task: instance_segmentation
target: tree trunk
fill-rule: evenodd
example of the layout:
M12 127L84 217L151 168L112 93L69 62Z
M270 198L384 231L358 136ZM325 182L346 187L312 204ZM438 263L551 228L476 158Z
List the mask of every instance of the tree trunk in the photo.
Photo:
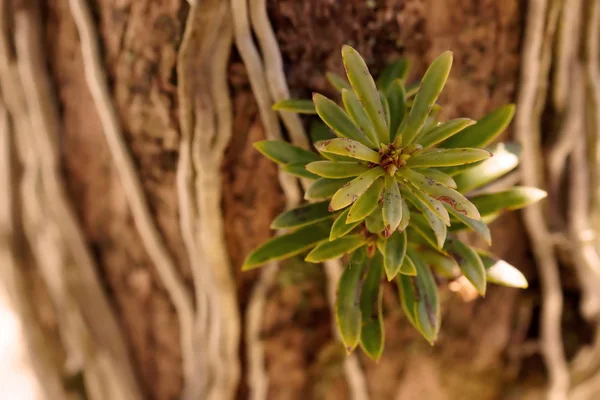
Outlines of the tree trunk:
M595 337L598 314L597 242L589 221L597 221L597 151L600 81L598 65L599 0L505 0L350 0L344 1L308 0L161 0L0 0L0 151L0 239L4 284L12 308L20 315L25 346L44 398L137 399L347 399L540 399L548 386L550 399L593 399L599 389L590 385L598 371L600 347ZM445 118L463 117L478 118L502 104L518 102L517 118L507 134L524 143L522 174L509 178L549 189L549 201L523 215L507 214L493 224L494 252L522 270L531 284L527 291L492 286L484 299L469 299L467 286L457 281L442 289L443 323L439 342L431 348L406 321L392 286L384 292L386 350L377 365L358 352L348 357L338 339L330 311L341 264L307 265L300 257L242 274L239 268L249 251L273 234L269 227L273 216L302 199L299 183L278 173L275 165L257 153L251 143L266 138L282 138L306 146L305 128L311 120L273 113L271 104L286 97L308 97L312 91L335 96L325 79L325 71L343 72L339 50L344 42L355 46L375 73L400 54L411 60L415 79L440 52L451 48L456 60L441 99Z

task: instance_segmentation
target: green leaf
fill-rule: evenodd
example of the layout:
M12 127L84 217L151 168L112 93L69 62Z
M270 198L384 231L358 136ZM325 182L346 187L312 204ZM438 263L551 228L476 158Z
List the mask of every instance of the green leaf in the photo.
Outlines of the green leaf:
M418 324L417 326L415 311L417 302L416 285L414 276L410 276L399 274L396 277L396 281L398 288L401 306L409 322L418 330ZM406 260L408 260L407 256Z
M468 147L481 148L487 146L503 132L510 123L515 113L515 108L514 104L510 104L501 107L488 114L471 126L463 130L458 134L444 141L441 146L445 148Z
M443 205L440 201L434 199L420 190L410 186L403 186L401 191L405 198L409 199L414 206L423 213L432 213L447 226L450 226L450 218L448 213Z
M351 204L355 201L372 185L375 180L384 174L384 169L377 167L369 170L360 175L345 186L338 190L333 196L329 206L332 211L341 209Z
M412 168L417 168L440 167L460 165L476 162L490 158L492 154L486 150L481 149L462 148L458 149L436 149L432 151L419 153L410 157L407 161L406 166Z
M365 220L366 227L369 232L377 234L381 233L384 229L384 224L382 214L382 207L378 206Z
M453 56L451 51L446 51L436 58L429 67L424 75L408 116L407 122L402 134L397 137L398 144L409 145L419 134L429 114L432 107L435 103L444 86L451 69Z
M387 98L390 110L390 115L391 117L389 126L390 138L390 142L394 143L400 125L403 120L406 113L407 107L405 99L406 97L404 86L400 80L395 80L389 87L387 91Z
M263 141L258 141L253 144L256 149L269 159L279 164L299 163L301 162L306 163L318 160L319 156L312 152L292 145L286 142L277 140L265 140Z
M450 239L447 243L447 250L450 254L457 262L463 274L475 288L481 296L485 296L486 290L486 272L481 259L475 250L459 240L455 239Z
M503 260L498 259L488 254L481 252L479 252L480 257L486 270L487 281L493 283L509 287L520 288L528 288L528 283L525 277L517 268Z
M348 79L354 91L357 95L374 127L380 142L387 142L389 137L383 109L375 83L364 60L356 50L350 46L344 45L342 49L342 56Z
M399 271L397 271L401 274L411 276L416 276L417 272L416 273L416 268L413 262L407 257L405 257L402 265Z
M458 264L454 258L432 250L423 250L425 249L419 251L419 256L425 264L433 269L440 275L447 278L456 278L460 273L460 269Z
M447 231L446 222L439 217L430 210L430 207L434 209L443 209L448 220L447 225L449 225L449 217L443 205L430 197L421 193L416 189L412 191L407 190L403 192L408 199L414 204L416 208L422 212L422 215L435 235L437 247L441 249L447 237ZM417 194L422 197L417 197Z
M341 92L342 92L343 89L351 90L351 87L348 81L343 77L337 74L330 72L326 72L325 76L329 83L336 89Z
M293 163L282 166L280 170L287 173L301 178L305 178L313 180L319 179L319 176L312 173L306 170L306 164L303 162L299 163Z
M316 114L316 111L314 105L310 100L291 99L287 99L278 102L273 105L273 110L280 111L287 111L302 114Z
M456 175L455 180L460 191L465 193L494 181L512 170L518 165L519 161L520 145L515 143L500 143L490 150L494 156L463 172Z
M320 178L313 182L306 192L304 198L307 200L314 201L328 199L332 197L340 188L351 181L351 178L337 179Z
M437 338L441 324L441 314L437 286L431 271L423 262L415 251L409 247L407 251L407 255L412 261L416 268L417 273L414 279L414 286L416 303L414 305L414 311L415 319L418 329L428 342L433 345Z
M293 232L272 238L264 243L248 255L242 267L242 270L249 270L260 266L268 262L287 258L301 253L328 239L331 223L329 220L318 224L303 227Z
M351 157L357 159L371 162L377 164L380 162L380 156L377 152L358 142L347 138L336 138L315 143L315 147L319 150L325 152Z
M537 202L546 197L547 193L541 189L530 187L514 187L510 189L493 193L479 195L471 198L472 203L478 208L482 216L497 214L506 210L516 210L527 206Z
M377 146L379 146L379 139L376 134L372 123L355 93L350 90L344 89L342 91L342 100L345 108L348 114L371 142Z
M355 252L348 265L344 270L338 283L338 291L336 300L335 311L336 322L341 335L342 340L349 354L358 344L361 336L362 321L360 305L360 300L362 288L362 277L367 265L367 258L364 248Z
M357 176L371 169L366 164L353 161L316 161L306 165L306 169L311 172L322 177L338 179L339 178L345 178Z
M458 133L469 126L473 125L476 121L466 118L459 118L445 122L426 133L420 138L419 143L425 148L431 147L437 144Z
M377 86L383 90L388 90L394 81L404 82L408 74L410 67L410 63L408 59L404 58L401 58L386 66L379 76L377 80Z
M395 231L385 242L385 253L384 262L385 270L388 281L391 281L399 272L404 262L407 246L407 241L406 232Z
M338 216L334 222L330 232L329 240L332 241L349 233L362 222L361 220L351 223L347 223L347 219L350 208L348 208Z
M433 179L435 181L443 185L456 189L457 185L452 177L436 169L423 168L418 171L418 172L429 178Z
M349 223L361 221L371 214L376 208L384 186L384 179L378 178L354 203L349 210L349 213L346 222Z
M411 99L411 105L411 107L415 99L412 99L411 98L415 96L419 90L420 86L420 81L417 81L406 85L406 100L410 99Z
M405 199L403 197L402 202L402 218L398 227L399 232L400 231L404 231L408 225L410 221L410 211L407 203Z
M471 229L476 232L485 240L486 244L491 245L492 240L491 235L489 228L486 223L480 220L476 220L469 218L455 210L447 204L444 204L449 212L453 215L452 216Z
M317 112L320 118L333 130L339 135L345 138L351 139L360 143L366 146L373 146L373 144L363 133L360 129L348 115L345 111L334 102L326 97L315 93L313 96L313 101Z
M313 263L319 263L327 260L339 258L345 254L350 252L365 244L364 236L356 234L358 235L349 235L338 238L332 241L326 241L319 244L306 256L305 261Z
M383 267L383 261L380 253L376 253L367 272L361 293L360 304L362 320L362 326L360 343L361 347L370 358L376 361L379 359L383 351L384 343L384 336L382 306L382 297L383 293L380 283Z
M312 143L324 140L332 139L336 137L327 125L322 121L317 119L313 119L310 124L309 133L310 138Z
M462 213L470 218L479 220L481 218L477 207L470 202L467 198L455 190L440 184L411 169L405 168L400 168L396 173L407 182L426 193L437 200L448 204L457 211Z
M387 127L388 126L390 126L391 120L390 111L390 107L386 96L383 92L379 91L380 100L383 107L384 114ZM388 140L389 142L389 137Z
M296 228L316 223L332 217L332 213L328 211L328 201L304 205L290 210L285 211L275 218L271 224L271 229L283 229Z
M422 137L435 128L440 124L437 119L437 114L439 113L439 109L433 108L427 118L420 132L417 137L413 139L413 143L420 143Z
M398 227L402 218L402 199L398 185L398 184L394 178L386 174L385 177L385 184L382 196L383 204L382 214L385 228L384 229L384 236L389 237Z
M411 222L409 226L409 229L418 234L428 244L432 247L442 250L438 243L438 239L435 234L432 230L426 218L420 213L412 213L411 218Z

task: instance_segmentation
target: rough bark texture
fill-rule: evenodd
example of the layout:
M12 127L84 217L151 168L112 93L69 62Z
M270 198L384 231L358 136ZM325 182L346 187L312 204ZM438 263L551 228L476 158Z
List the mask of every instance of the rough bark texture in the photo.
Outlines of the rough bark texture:
M342 73L340 49L345 42L356 47L376 74L387 62L402 54L411 60L415 78L442 50L453 49L455 58L452 74L439 102L445 106L443 118L464 117L478 118L498 106L515 101L525 10L520 0L345 0L269 0L268 10L284 60L285 71L292 97L307 97L312 91L335 95L323 76L326 70ZM178 398L183 386L182 356L177 315L155 267L142 244L116 172L84 74L78 34L67 0L44 2L42 16L48 68L60 109L60 156L64 182L125 337L144 398L162 400ZM443 324L439 342L433 348L420 338L403 317L393 286L385 289L386 351L378 364L359 355L371 399L475 399L524 398L523 381L534 386L542 385L540 359L528 356L523 345L528 336L537 336L537 328L530 325L538 293L536 277L526 235L518 215L509 215L493 223L494 252L523 270L533 287L528 292L491 286L485 299L466 302L455 289L443 288ZM187 288L193 292L193 279L180 228L176 174L180 137L177 97L176 62L190 6L182 0L95 0L92 4L114 106L159 230ZM261 330L271 399L346 399L350 395L343 368L344 349L332 334L323 268L292 259L283 263L274 285L267 294ZM234 50L228 69L232 102L234 139L227 149L222 165L213 166L221 170L224 235L235 280L242 319L259 272L240 273L240 266L249 251L270 236L269 221L284 208L285 201L277 179L277 167L254 151L250 143L266 136L243 62ZM238 398L246 398L249 392L246 380L247 365L243 362ZM522 371L523 360L537 372L528 374ZM239 358L244 359L245 344L242 340Z

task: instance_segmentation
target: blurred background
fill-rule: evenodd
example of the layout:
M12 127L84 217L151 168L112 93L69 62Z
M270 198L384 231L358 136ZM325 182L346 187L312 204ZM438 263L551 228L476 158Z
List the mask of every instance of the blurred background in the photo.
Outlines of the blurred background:
M0 399L159 399L451 399L513 399L590 400L600 398L600 243L595 230L599 226L600 50L600 0L81 0L0 0ZM516 117L503 137L523 144L521 168L498 185L520 183L548 190L549 198L525 211L505 215L492 224L493 251L524 272L531 286L525 290L490 286L485 299L472 298L464 281L442 286L443 321L439 342L431 348L406 321L392 285L384 293L386 348L378 364L358 352L348 357L337 337L330 312L341 265L307 265L300 258L241 274L240 267L247 253L271 235L270 220L298 200L282 193L276 166L252 148L252 141L287 137L288 131L308 126L310 119L274 114L270 105L287 97L308 98L313 91L336 97L325 78L325 71L344 73L339 50L348 43L362 54L374 74L401 55L410 59L415 80L435 57L447 49L454 51L454 66L442 96L443 118L467 117L477 119L501 105L516 102Z

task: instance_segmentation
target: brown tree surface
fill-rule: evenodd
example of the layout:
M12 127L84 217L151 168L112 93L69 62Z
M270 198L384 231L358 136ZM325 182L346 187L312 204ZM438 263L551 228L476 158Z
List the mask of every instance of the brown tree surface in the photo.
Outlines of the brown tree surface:
M84 391L90 399L418 399L535 399L539 398L587 400L600 397L600 341L596 340L600 301L600 271L594 223L598 223L597 188L600 88L599 46L600 6L599 0L301 0L0 0L0 255L4 268L0 277L26 329L24 337L35 370L47 399L73 398ZM324 75L326 71L343 72L339 50L345 42L357 48L375 73L400 55L410 59L415 79L438 54L451 48L455 62L441 100L445 118L479 118L502 104L517 102L517 116L504 138L512 137L524 145L522 168L499 185L517 182L548 189L549 199L521 214L505 215L492 225L493 251L523 271L531 285L526 291L492 286L484 299L472 297L470 287L460 280L442 287L443 322L439 342L431 348L406 321L392 285L384 291L386 350L377 364L358 352L346 357L329 313L341 264L312 265L295 258L243 274L239 269L248 252L274 233L268 228L273 217L302 198L299 182L283 175L251 146L255 140L280 138L305 146L307 119L273 113L271 104L286 97L308 97L312 91L335 96Z

